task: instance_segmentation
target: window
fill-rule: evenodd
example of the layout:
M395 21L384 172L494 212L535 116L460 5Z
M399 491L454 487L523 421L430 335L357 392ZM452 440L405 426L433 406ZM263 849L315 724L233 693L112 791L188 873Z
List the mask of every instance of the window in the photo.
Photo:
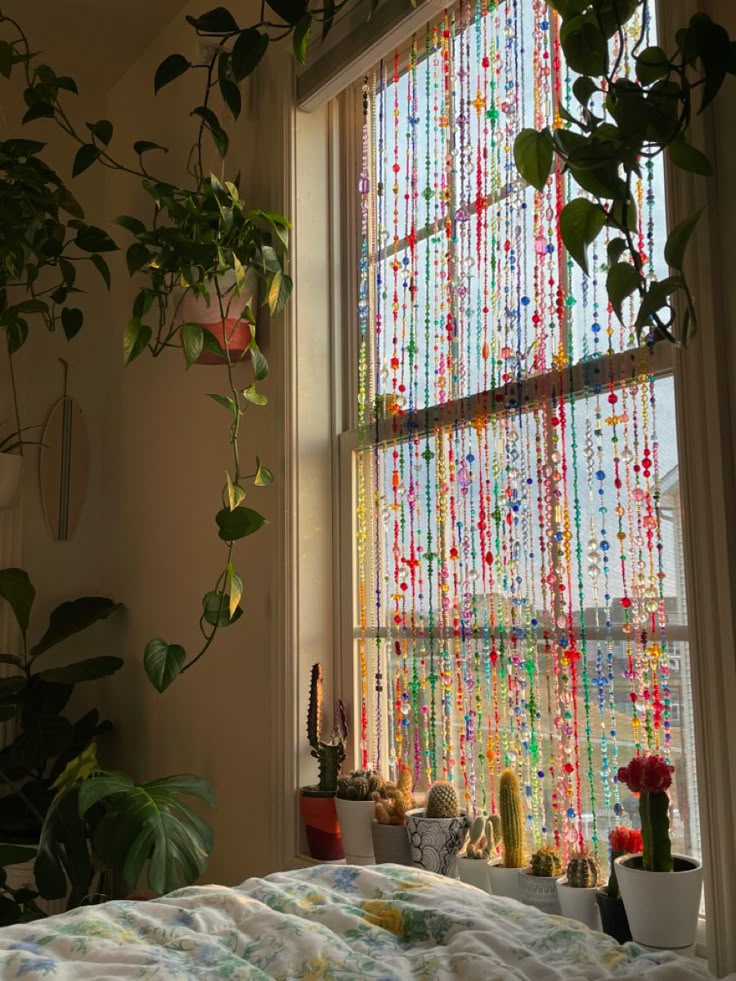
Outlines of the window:
M530 841L554 840L566 852L582 839L591 840L603 859L608 828L635 820L633 805L615 778L637 748L660 751L676 765L673 798L675 846L698 854L699 841L671 350L664 345L638 346L630 309L619 324L605 296L606 250L590 251L591 278L584 278L556 239L555 217L570 193L567 177L556 172L542 194L520 185L512 160L513 139L523 127L549 125L572 96L573 78L560 62L556 22L545 2L509 3L461 3L373 71L351 95L363 118L358 203L361 238L357 289L359 330L355 424L341 439L351 462L354 576L352 613L360 759L391 773L406 762L421 784L439 778L453 779L470 810L495 811L499 771L509 765L519 773L524 790ZM639 245L648 256L660 256L665 232L663 173L648 162L638 192Z

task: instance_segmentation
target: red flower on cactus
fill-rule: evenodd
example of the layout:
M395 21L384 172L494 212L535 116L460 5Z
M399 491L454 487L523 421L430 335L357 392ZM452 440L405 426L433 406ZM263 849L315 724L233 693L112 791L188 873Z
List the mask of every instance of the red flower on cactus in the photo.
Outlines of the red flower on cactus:
M641 831L622 826L610 830L609 839L611 850L616 853L637 854L643 850Z
M628 786L633 793L662 792L668 790L671 785L674 767L668 764L661 756L654 755L638 756L632 759L627 767L621 767L618 772L618 780Z

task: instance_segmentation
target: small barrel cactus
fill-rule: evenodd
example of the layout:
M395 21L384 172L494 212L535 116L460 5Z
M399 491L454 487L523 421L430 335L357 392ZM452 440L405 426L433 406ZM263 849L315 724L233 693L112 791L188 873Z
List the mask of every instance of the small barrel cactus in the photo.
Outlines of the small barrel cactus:
M546 878L560 876L562 872L562 865L560 856L556 849L550 846L542 846L539 850L534 853L531 858L531 871L532 875Z
M341 776L337 782L337 797L348 800L361 801L379 800L385 796L385 781L381 774L375 771L365 770L356 770L345 776Z
M567 882L569 886L577 888L592 888L598 885L600 878L600 869L596 857L584 848L583 850L572 853L566 871Z
M524 833L519 784L516 774L511 769L505 769L501 775L500 782L500 813L504 854L504 867L509 868L521 868L524 863Z
M428 794L425 814L427 818L450 818L459 816L459 806L457 793L453 785L444 781L438 781L431 786Z

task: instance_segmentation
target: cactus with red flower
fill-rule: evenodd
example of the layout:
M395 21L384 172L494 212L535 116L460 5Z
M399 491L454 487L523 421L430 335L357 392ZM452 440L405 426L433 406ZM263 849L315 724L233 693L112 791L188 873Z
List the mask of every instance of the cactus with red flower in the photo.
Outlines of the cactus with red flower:
M627 854L636 854L642 851L643 845L641 831L623 826L612 828L609 834L610 854L610 875L606 891L611 898L619 898L619 889L616 874L615 859Z
M639 811L642 828L642 868L648 871L668 872L673 870L673 864L669 831L669 798L667 791L671 785L674 768L660 756L653 755L637 756L625 767L620 768L618 772L618 780L627 785L632 792L639 794Z

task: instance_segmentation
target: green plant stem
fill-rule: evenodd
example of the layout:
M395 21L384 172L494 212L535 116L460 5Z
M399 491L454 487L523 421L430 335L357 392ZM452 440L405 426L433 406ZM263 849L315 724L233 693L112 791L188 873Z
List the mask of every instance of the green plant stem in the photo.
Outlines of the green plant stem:
M18 444L20 451L20 455L24 457L24 442L22 436L23 429L21 423L16 379L13 362L13 356L8 349L9 375L10 373L12 395L16 427L19 439Z

